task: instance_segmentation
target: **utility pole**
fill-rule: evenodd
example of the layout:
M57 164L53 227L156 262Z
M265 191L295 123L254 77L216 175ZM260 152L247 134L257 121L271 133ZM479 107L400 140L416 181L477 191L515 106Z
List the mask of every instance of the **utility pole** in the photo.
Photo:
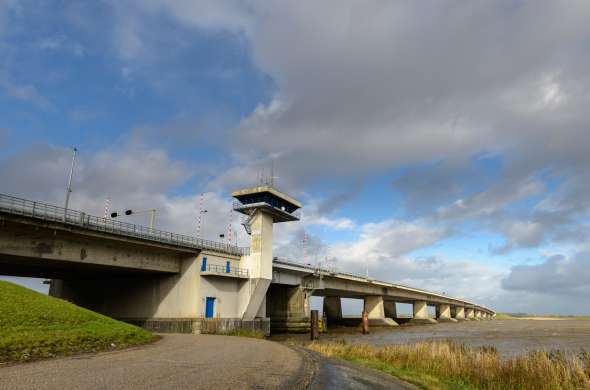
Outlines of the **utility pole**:
M64 210L64 222L67 222L67 212L69 204L70 196L70 195L72 191L71 187L73 175L77 153L77 148L73 147L73 154L71 164L68 181L66 193L65 203Z

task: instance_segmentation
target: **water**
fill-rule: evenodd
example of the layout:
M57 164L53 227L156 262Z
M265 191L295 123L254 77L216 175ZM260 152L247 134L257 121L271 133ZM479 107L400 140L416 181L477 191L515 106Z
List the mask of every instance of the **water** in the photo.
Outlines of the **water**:
M343 339L350 343L365 343L380 346L392 344L402 344L423 341L441 341L450 340L473 347L494 346L502 356L507 357L520 355L529 351L538 350L559 350L576 353L584 351L590 351L590 320L510 320L474 321L417 326L402 326L390 329L372 329L370 334L362 336L356 328L337 329L321 336L321 340L334 340Z

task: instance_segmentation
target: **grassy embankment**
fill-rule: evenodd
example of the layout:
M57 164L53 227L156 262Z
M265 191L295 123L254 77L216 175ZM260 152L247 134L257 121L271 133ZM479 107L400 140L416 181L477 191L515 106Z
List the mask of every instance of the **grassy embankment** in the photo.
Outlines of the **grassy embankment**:
M19 362L59 355L67 355L80 352L88 352L118 348L145 343L155 340L156 336L142 329L79 307L65 301L44 295L31 290L8 282L0 281L0 363L11 362Z
M307 347L328 356L333 356L378 369L426 389L519 389L528 390L557 389L590 389L590 368L587 354L575 356L557 353L533 352L521 357L510 359L501 359L493 348L472 349L449 342L432 342L382 347L363 345L351 345L336 342L332 343L311 343Z

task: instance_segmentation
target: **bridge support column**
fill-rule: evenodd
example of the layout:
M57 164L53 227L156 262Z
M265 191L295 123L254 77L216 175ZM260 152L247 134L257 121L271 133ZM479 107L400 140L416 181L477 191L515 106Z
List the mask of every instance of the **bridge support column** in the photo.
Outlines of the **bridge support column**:
M457 322L457 320L452 318L451 319L451 314L450 305L446 304L441 304L437 306L437 316L436 320L439 322Z
M469 320L475 320L474 308L466 308L465 311L466 315L466 319Z
M339 325L342 321L342 313L341 298L338 296L325 296L323 302L323 311L326 316L328 326Z
M364 310L368 312L369 324L371 326L396 326L398 325L393 319L385 317L384 301L382 296L366 296L364 299Z
M466 320L465 315L465 308L461 306L456 306L455 309L455 319L459 321L463 321Z
M429 317L428 312L427 301L413 301L413 317L410 323L417 324L436 324L437 321Z
M298 333L305 333L310 331L309 292L299 286L295 287L271 284L266 297L266 315L270 317L271 323L271 333L279 333L283 332Z
M395 321L396 317L397 319L397 314L396 305L395 301L384 301L384 313L386 318L390 318Z
M484 319L482 317L482 312L478 310L475 310L475 316L476 320L480 320Z

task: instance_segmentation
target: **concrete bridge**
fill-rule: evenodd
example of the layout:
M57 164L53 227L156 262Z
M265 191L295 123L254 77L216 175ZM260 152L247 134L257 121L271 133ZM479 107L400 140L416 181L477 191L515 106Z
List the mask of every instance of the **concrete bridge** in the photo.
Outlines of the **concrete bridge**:
M324 310L329 324L344 324L350 320L343 317L340 298L363 298L372 325L393 326L406 320L397 316L395 302L413 304L412 323L450 322L473 319L490 319L496 314L493 310L471 302L431 292L277 259L272 257L272 227L274 223L298 220L299 202L271 187L262 186L234 192L236 210L247 215L246 229L252 237L249 249L148 228L46 204L0 194L0 274L51 279L50 294L107 315L161 331L202 332L240 327L259 328L268 333L272 325L273 331L307 331L309 326L309 297L324 296ZM436 318L428 316L428 306L436 306Z

